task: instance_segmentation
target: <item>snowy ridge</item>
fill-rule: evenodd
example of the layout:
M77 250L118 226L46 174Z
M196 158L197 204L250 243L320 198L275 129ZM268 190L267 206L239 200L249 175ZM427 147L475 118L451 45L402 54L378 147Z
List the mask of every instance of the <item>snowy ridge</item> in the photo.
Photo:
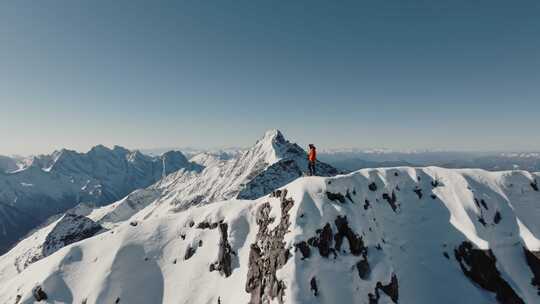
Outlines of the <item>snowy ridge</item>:
M216 165L223 161L229 160L230 159L234 157L234 155L226 153L217 153L207 152L203 152L201 153L196 155L191 158L190 161L203 166L206 167L211 167Z
M11 219L0 211L0 223L11 221L20 225L2 225L6 233L0 235L0 253L2 253L27 232L41 223L51 215L60 213L82 202L87 202L102 205L119 199L136 189L147 187L164 176L182 168L189 171L200 171L202 166L189 162L180 152L168 152L159 157L151 157L144 155L137 151L132 151L116 146L112 149L101 146L96 146L87 153L80 153L68 150L57 151L51 155L35 157L28 167L10 173L0 174L0 204L7 206L11 209ZM22 227L19 223L26 223Z
M127 220L120 223L110 231L68 246L33 264L20 273L0 273L0 303L34 303L36 298L45 296L50 303L349 303L536 303L540 301L540 208L539 175L521 171L489 172L481 170L463 170L401 167L384 169L367 169L343 176L301 178L258 200L231 200L173 213L155 212L153 203Z
M164 212L184 210L192 206L199 206L218 201L236 198L247 199L254 199L267 194L273 190L290 182L303 175L307 168L307 154L301 147L287 140L279 130L270 130L252 147L231 158L222 158L207 154L195 160L208 165L200 172L181 170L168 176L157 183L152 188L160 192L160 198L153 203L157 212ZM320 161L317 166L319 175L324 176L336 175L338 170Z

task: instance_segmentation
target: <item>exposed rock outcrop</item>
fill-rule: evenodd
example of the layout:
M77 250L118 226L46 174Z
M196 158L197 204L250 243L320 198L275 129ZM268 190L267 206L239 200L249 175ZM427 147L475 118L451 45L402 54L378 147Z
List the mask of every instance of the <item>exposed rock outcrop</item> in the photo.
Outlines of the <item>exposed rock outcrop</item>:
M501 215L499 211L496 211L495 215L494 216L493 221L496 225L497 224L501 221L502 218Z
M382 198L386 200L389 204L394 212L396 212L398 205L396 204L397 200L396 194L393 190L390 196L388 193L383 193Z
M251 246L249 258L248 274L245 291L251 294L250 304L259 304L268 303L276 298L279 303L282 303L286 288L285 283L276 277L276 272L286 264L290 256L290 252L285 246L284 237L290 227L289 212L295 201L286 198L287 191L283 190L280 194L281 210L281 216L279 224L274 229L269 229L269 224L275 220L270 217L271 205L268 203L263 204L258 210L256 219L259 229L255 242Z
M314 296L317 297L319 294L318 286L317 285L316 277L313 277L310 281L310 287L312 291Z
M423 195L422 190L421 188L417 188L413 190L414 194L415 192L416 194L420 200L421 198L422 200Z
M394 303L398 303L399 293L398 281L397 276L393 274L389 283L384 286L382 282L377 282L374 293L369 293L368 296L369 304L378 304L380 297L380 291L384 292L388 296L389 296Z
M369 277L371 272L371 268L367 259L367 256L364 256L362 260L359 261L356 265L357 270L360 278L364 280L367 280Z
M381 290L392 299L393 302L396 303L398 302L399 294L398 281L397 277L394 273L391 278L391 280L389 284L383 285L382 283L378 282L376 288Z
M346 216L338 216L335 221L335 224L338 230L334 237L335 243L335 251L340 253L342 243L344 238L348 239L350 251L354 256L363 255L367 255L367 249L364 245L362 238L355 233L349 226Z
M367 199L365 199L364 204L364 210L367 210L370 206L370 201Z
M327 191L326 190L326 194L329 200L333 201L337 201L343 204L346 200L345 201L345 196L344 196L340 193L334 193Z
M206 222L201 222L195 227L198 229L214 229L218 227L219 223L211 223L204 221Z
M41 286L38 286L33 289L32 293L36 301L40 302L41 301L46 301L48 298L48 296L42 288Z
M31 264L36 262L54 253L64 247L68 245L91 237L105 230L102 226L88 218L83 216L71 214L65 214L55 225L47 235L43 243L31 248L16 259L15 264L19 272L25 269Z
M496 259L491 250L484 250L473 248L473 244L465 240L459 247L454 250L455 257L459 264L463 272L469 279L482 288L488 291L495 293L497 301L502 304L523 304L525 303L517 294L509 284L502 277L496 266Z
M300 251L302 255L302 260L309 258L311 255L311 251L309 245L304 241L301 242L296 244L295 245L296 250L300 250Z
M310 246L318 248L320 255L324 257L328 257L331 252L335 255L335 251L332 247L333 232L331 227L328 222L323 228L316 230L317 236L310 238L307 242Z
M295 247L300 250L303 256L303 259L310 258L311 253L309 246L318 248L319 254L323 257L328 258L331 253L336 257L340 253L344 238L346 238L349 244L350 253L356 256L362 255L366 258L367 254L367 249L364 244L362 237L360 236L350 228L346 216L337 216L334 222L338 232L334 233L331 226L328 222L322 229L315 230L317 235L308 239L307 242L303 241L295 244Z
M188 246L184 255L184 260L188 260L196 253L197 247L189 246Z
M210 271L218 270L223 276L228 277L232 274L232 256L234 253L228 241L228 227L227 223L220 223L219 226L220 235L220 239L218 257L216 262L210 266Z
M68 245L93 236L97 233L104 229L97 223L84 216L70 214L66 214L49 234L46 239L43 245L43 255L47 256Z
M538 192L539 190L538 181L535 179L534 181L530 183L530 184L533 189L533 190Z
M525 247L523 248L527 263L533 274L533 278L531 279L531 283L532 285L537 287L537 292L540 297L540 251L530 251L526 248Z

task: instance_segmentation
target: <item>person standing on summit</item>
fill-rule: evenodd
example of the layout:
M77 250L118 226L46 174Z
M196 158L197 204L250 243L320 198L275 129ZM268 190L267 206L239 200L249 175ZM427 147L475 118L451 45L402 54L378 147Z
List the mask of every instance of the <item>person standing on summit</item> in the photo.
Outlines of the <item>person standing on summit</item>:
M308 161L309 176L315 176L316 174L316 149L314 145L313 144L309 144Z

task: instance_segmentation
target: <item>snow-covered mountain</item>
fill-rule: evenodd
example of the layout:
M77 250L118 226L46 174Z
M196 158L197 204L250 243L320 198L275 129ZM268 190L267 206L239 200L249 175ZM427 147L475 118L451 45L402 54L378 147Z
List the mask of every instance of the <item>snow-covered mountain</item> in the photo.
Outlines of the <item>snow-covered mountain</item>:
M540 153L501 153L493 155L487 155L472 157L468 159L454 160L450 159L440 164L449 168L459 168L470 167L481 168L492 171L509 170L526 170L530 172L534 172L540 170Z
M213 154L202 154L193 158L192 161L207 166L200 172L179 171L164 178L154 188L161 190L160 199L153 205L157 206L165 204L176 211L185 209L195 205L202 205L213 202L235 198L246 199L254 199L262 196L304 175L308 165L306 152L296 144L287 140L279 130L270 130L250 148L240 152L235 156L231 158ZM318 161L317 168L319 176L332 176L338 173L337 169Z
M236 155L241 151L245 150L245 147L231 147L209 148L204 148L182 147L170 147L168 148L141 149L139 150L143 153L152 156L160 155L166 152L171 150L180 151L189 158L198 155L206 153L211 154L228 155L228 157L232 157Z
M250 148L239 152L236 156L232 156L205 152L193 157L191 161L203 167L201 171L180 170L165 177L146 189L142 189L131 194L125 198L108 206L95 210L88 216L96 220L108 219L106 223L113 223L123 220L149 205L158 212L166 213L184 210L193 206L200 206L218 201L238 198L243 199L254 199L262 196L304 175L307 168L307 153L298 145L287 140L279 130L270 130ZM318 176L332 176L338 174L337 170L329 165L322 162L317 162Z
M69 245L30 265L20 273L13 267L5 267L7 254L0 259L0 303L33 303L37 300L48 303L386 303L538 303L540 299L540 210L539 175L521 171L489 172L481 170L400 167L383 169L368 169L342 176L301 178L257 200L230 200L172 213L168 205L155 201L132 216L119 222L108 231ZM157 208L165 208L168 212L157 212Z
M0 155L0 172L5 172L5 173L14 171L18 169L19 169L19 163L16 159L6 156Z
M76 213L87 216L108 226L126 219L142 209L150 205L157 212L165 213L176 212L195 206L200 206L219 201L231 199L253 199L261 197L282 186L304 175L307 168L307 153L298 145L287 140L279 130L270 130L250 148L241 151L235 156L211 153L205 152L191 158L192 162L203 167L201 171L180 170L166 176L148 188L135 191L123 199L110 205L88 212L73 211ZM337 170L329 165L322 162L317 162L318 176L332 176L339 174Z
M152 205L156 212L166 213L227 199L236 198L258 198L285 184L303 175L303 171L307 169L307 153L297 145L286 140L279 130L270 130L252 147L239 153L235 158L224 154L204 153L192 158L191 167L204 168L196 170L190 170L182 169L163 178L147 188L136 190L117 202L100 208L93 208L84 203L68 211L69 214L87 219L105 228L113 228L147 206ZM51 222L35 232L19 243L9 254L11 261L7 264L24 265L17 269L20 271L30 264L45 256L34 253L40 252L45 245L43 241L45 235L57 225L58 218L54 218ZM319 163L318 167L321 175L328 176L338 174L337 170L323 163ZM79 234L75 226L71 231L75 235Z
M149 186L164 176L180 169L196 172L202 170L201 166L190 162L179 152L168 152L159 157L151 157L144 155L137 151L131 151L117 146L113 149L109 149L103 146L96 146L87 153L80 153L68 150L62 150L49 155L35 157L29 165L23 169L9 173L0 173L0 210L0 233L0 254L8 248L22 236L45 220L49 216L62 212L82 202L90 202L98 205L102 205L116 201L136 189Z

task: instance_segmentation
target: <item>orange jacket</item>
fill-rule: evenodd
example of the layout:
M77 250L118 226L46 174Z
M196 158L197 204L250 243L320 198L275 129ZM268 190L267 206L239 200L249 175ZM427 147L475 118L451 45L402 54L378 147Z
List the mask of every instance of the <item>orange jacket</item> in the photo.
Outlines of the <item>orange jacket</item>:
M315 162L316 160L316 150L315 148L311 148L308 155L308 160L311 162Z

